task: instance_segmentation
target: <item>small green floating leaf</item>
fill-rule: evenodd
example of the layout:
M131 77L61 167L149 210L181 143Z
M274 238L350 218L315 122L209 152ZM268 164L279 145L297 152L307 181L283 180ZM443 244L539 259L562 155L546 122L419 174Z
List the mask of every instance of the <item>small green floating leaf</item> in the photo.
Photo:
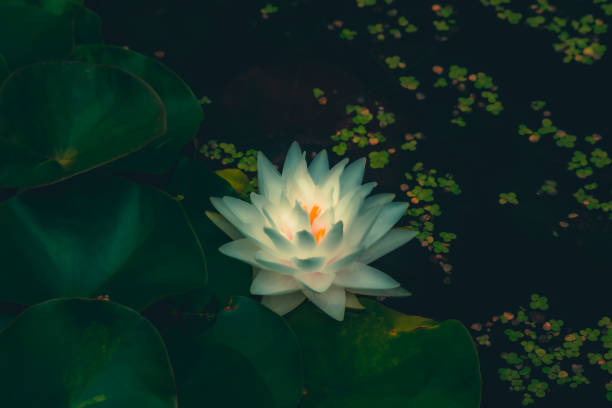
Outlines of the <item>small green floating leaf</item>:
M195 136L202 118L202 110L197 99L187 84L172 71L160 62L154 59L121 47L101 45L78 46L73 53L73 58L87 63L113 65L123 69L143 79L156 91L165 106L167 119L167 129L164 135L151 143L138 152L114 163L112 167L124 171L157 174L166 173L177 160L180 151L185 144Z
M71 296L93 297L107 293L110 298L140 310L157 299L170 294L204 287L206 283L206 266L203 253L179 202L154 187L133 183L118 177L103 176L91 173L40 189L28 191L0 204L0 223L4 227L0 238L0 256L7 270L20 272L0 274L0 300L29 305L52 298Z
M13 72L5 81L0 91L0 187L18 187L25 188L54 183L117 159L141 148L164 133L166 129L166 114L164 106L158 95L146 82L123 70L112 66L92 65L79 62L36 63Z
M38 304L24 311L13 323L0 333L0 389L3 405L14 407L35 408L43 406L83 408L94 405L98 402L109 401L109 406L126 407L176 408L176 394L172 369L162 340L155 328L135 311L113 302L75 298L71 299L58 299Z
M347 311L344 322L338 322L330 318L310 303L305 304L289 314L287 320L297 335L304 356L305 392L301 406L307 408L388 406L477 408L480 404L481 381L477 354L468 331L457 321L436 322L422 317L403 315L368 299L359 299L367 309L357 312Z

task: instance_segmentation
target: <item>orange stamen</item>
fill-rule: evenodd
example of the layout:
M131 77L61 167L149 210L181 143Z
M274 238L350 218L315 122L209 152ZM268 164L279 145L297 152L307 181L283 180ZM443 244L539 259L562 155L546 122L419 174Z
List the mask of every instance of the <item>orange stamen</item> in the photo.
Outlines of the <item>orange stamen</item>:
M319 206L315 205L314 205L311 210L309 214L310 223L312 227L312 225L315 219L319 216L321 212L321 208Z
M325 228L322 228L318 230L314 235L316 243L318 244L324 236L326 231Z

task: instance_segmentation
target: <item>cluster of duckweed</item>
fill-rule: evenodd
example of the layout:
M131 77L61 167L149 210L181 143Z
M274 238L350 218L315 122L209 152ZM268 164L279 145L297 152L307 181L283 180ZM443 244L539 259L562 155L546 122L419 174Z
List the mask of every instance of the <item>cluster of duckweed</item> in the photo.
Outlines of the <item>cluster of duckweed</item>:
M511 192L507 193L500 193L499 196L498 203L502 205L511 204L516 205L518 204L518 200L516 194L517 193Z
M436 31L441 32L456 31L456 20L452 17L455 12L453 6L448 4L442 6L438 4L432 5L432 10L436 15L439 18L432 21L433 24ZM444 41L448 38L441 36L436 38Z
M269 3L266 6L259 10L263 19L268 19L270 14L274 14L274 13L278 12L278 7Z
M603 18L596 17L592 14L587 14L581 17L569 18L557 15L557 9L546 0L539 0L523 13L510 9L511 0L481 0L482 5L494 7L498 18L507 21L512 24L518 24L522 21L530 27L556 33L558 42L553 43L554 50L564 54L563 62L568 63L573 61L589 65L603 56L606 50L606 46L600 43L598 36L607 32L608 25L604 22ZM612 15L612 3L607 0L593 0L593 4L598 4L606 16Z
M408 198L409 207L405 213L411 217L409 228L420 232L417 236L422 246L435 253L430 260L438 264L446 273L444 283L451 283L450 277L452 266L442 253L448 253L452 242L457 236L452 232L439 232L435 238L435 218L442 214L439 204L435 204L435 194L440 193L451 193L455 195L461 194L461 190L451 174L439 175L436 169L425 170L422 162L418 162L404 175L408 182L401 185L400 189Z
M542 117L536 131L524 124L519 124L518 131L519 135L528 137L529 142L538 144L546 135L551 135L557 147L574 150L568 158L567 170L573 172L578 179L585 181L572 195L584 210L598 210L603 213L608 213L612 220L612 199L606 201L596 197L596 190L602 190L599 182L592 180L598 175L595 173L601 172L612 163L612 160L607 152L599 147L593 147L603 139L599 134L593 134L585 137L581 140L577 137L557 127L550 118L551 112L543 109L547 106L545 101L532 101L531 108L537 112L541 111ZM552 195L557 195L557 183L549 180L536 194L540 195L545 194ZM560 221L559 225L565 229L569 226L569 221ZM602 181L610 179L609 174L603 173L600 177ZM577 218L578 214L573 212L568 215L569 219ZM612 185L608 182L603 189L610 189ZM554 235L559 235L555 230ZM591 152L585 152L588 148Z
M216 140L210 140L201 146L199 152L206 158L212 161L218 160L223 167L236 163L236 168L225 169L230 170L234 173L224 173L219 175L229 181L235 187L237 182L241 186L237 190L244 199L252 192L256 190L257 186L257 179L256 175L257 169L257 150L253 149L249 149L243 152L237 150L235 145L231 143L219 142Z
M365 28L370 37L378 41L383 41L388 38L400 39L405 35L409 35L418 31L418 27L409 20L406 16L401 15L396 8L384 7L392 4L395 0L356 0L356 4L358 8L362 8L378 6L375 11L385 14L380 20L367 25ZM453 29L455 24L455 20L451 18L453 11L452 6L447 6L433 5L432 8L438 17L434 22L434 26L438 32L447 32ZM334 30L339 29L339 38L347 40L354 40L358 34L357 31L344 26L344 22L336 19L333 23L328 25L328 30Z
M376 110L376 115L367 107L359 105L347 105L345 109L347 116L347 125L331 136L331 141L338 142L331 148L335 153L340 156L344 155L351 146L356 147L363 148L367 146L374 146L387 141L387 138L383 135L382 130L395 122L395 117L393 113L385 111L383 106L375 102ZM368 152L369 164L371 168L383 168L389 161L389 157L397 151L395 147L391 147L386 149Z
M514 351L502 352L500 356L507 366L498 369L499 378L509 384L509 390L523 394L522 404L526 406L534 403L536 399L543 398L552 391L553 387L567 385L572 388L591 383L585 374L585 366L597 366L608 374L612 376L612 323L609 317L603 317L597 324L597 328L587 328L576 331L566 328L563 321L550 318L546 312L549 308L547 297L532 293L528 309L521 306L516 313L507 312L494 316L484 324L476 323L471 325L475 342L482 347L491 347L493 336L499 342L505 336L508 346L512 347ZM612 377L606 386L606 398L612 402Z
M442 76L446 69L440 66L432 66L433 72L439 76L432 86L435 88L444 88L449 86L449 84L461 92L470 92L465 96L458 97L451 123L455 124L461 127L467 126L465 120L461 115L469 113L473 111L473 107L477 106L496 116L500 114L503 109L503 105L499 99L499 95L495 92L499 89L493 82L491 77L482 72L473 73L469 73L467 68L455 65L451 65L448 69L447 73L447 77Z

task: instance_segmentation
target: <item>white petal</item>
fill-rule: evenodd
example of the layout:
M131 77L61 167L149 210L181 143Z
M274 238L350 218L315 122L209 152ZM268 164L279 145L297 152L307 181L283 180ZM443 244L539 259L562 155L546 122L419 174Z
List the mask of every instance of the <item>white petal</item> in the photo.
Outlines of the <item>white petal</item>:
M282 295L276 295L264 296L261 303L268 308L275 312L281 316L291 311L301 304L306 298L304 294L300 291Z
M268 270L260 269L252 283L250 290L251 294L258 295L281 295L297 291L302 288L299 282L293 277Z
M339 199L340 185L339 180L344 168L348 162L348 158L345 158L336 164L323 178L319 184L321 189L322 194L325 196L329 193L333 191L333 194L331 195L332 203L335 204L337 203Z
M212 204L221 214L225 218L238 229L241 230L242 225L242 221L230 210L222 199L217 197L209 197Z
M205 213L210 220L227 235L233 240L237 240L243 238L244 238L243 234L238 231L235 226L230 223L225 217L218 213L209 211L205 211Z
M265 156L262 152L258 152L257 158L258 174L258 181L259 191L271 201L277 203L284 186L284 182L276 169L272 164Z
M261 212L263 212L263 209L272 205L271 201L266 197L262 195L252 192L250 195L250 199L252 204Z
M325 174L329 171L329 167L328 156L326 150L323 150L317 154L317 155L312 161L309 166L308 169L312 179L315 184L319 184L323 178Z
M342 210L338 209L338 218L343 220L346 225L350 225L358 214L366 211L362 211L362 205L366 197L370 194L373 189L378 184L375 182L371 182L360 186L355 189L354 194L350 195L350 200L348 205ZM339 208L344 198L339 202L338 206Z
M265 251L259 251L254 254L254 258L256 262L268 269L279 273L291 275L295 274L298 271L293 267L281 262L281 260Z
M282 174L283 179L285 180L293 174L296 170L299 164L302 159L302 153L298 143L295 140L290 146L283 165Z
M402 202L396 202L384 205L375 222L365 238L364 245L368 247L378 240L394 226L404 214L408 207L408 203Z
M381 193L365 198L362 208L362 212L366 210L373 206L378 206L386 204L391 202L395 198L395 194L391 193Z
M366 161L366 158L360 158L349 165L345 168L340 178L340 197L343 197L347 192L352 190L361 184L363 179Z
M296 223L296 230L307 230L311 227L308 213L297 203L296 203L292 210L291 215L293 219Z
M365 249L358 259L361 263L368 264L389 253L408 242L418 234L418 232L405 229L396 228L390 231L380 239L370 246Z
M361 310L364 310L365 308L359 301L356 295L352 293L347 292L346 295L346 308Z
M316 246L316 241L314 237L310 231L306 230L301 230L296 235L296 245L300 250L304 251L308 251L312 249Z
M294 247L285 237L274 229L265 227L264 232L271 240L276 248L280 251L293 251Z
M324 263L326 259L325 257L318 257L302 258L292 257L291 260L296 266L296 268L303 272L308 272L320 270Z
M334 281L334 284L340 286L353 289L392 289L400 286L400 284L388 275L377 269L361 263L354 262L349 266L338 272Z
M330 274L318 272L313 272L311 273L307 273L295 275L295 279L296 279L306 287L314 292L321 293L327 291L331 286L334 279L335 274L330 272Z
M347 288L346 291L357 294L372 296L398 297L412 296L410 292L400 287L396 287L398 288L376 290L372 289L353 289Z
M372 207L364 212L361 212L351 223L345 232L345 240L347 245L352 246L360 246L375 222L382 208L383 207Z
M223 200L229 210L245 224L257 224L261 226L265 225L263 217L261 213L254 205L233 197L225 196Z
M259 266L257 261L255 259L255 254L262 249L257 245L253 243L251 239L245 238L229 242L218 248L220 252L226 255L250 264L254 266Z
M336 320L341 321L344 319L344 314L346 302L346 294L344 288L337 287L332 285L325 293L318 293L305 289L303 291L307 298L326 313Z
M343 257L330 264L325 266L325 272L335 272L345 268L352 263L356 261L356 259L360 256L363 251L363 248L359 248L349 253Z
M319 244L320 250L326 253L329 253L337 248L342 241L343 235L343 223L344 222L340 221L333 225L330 231L326 233L323 239Z

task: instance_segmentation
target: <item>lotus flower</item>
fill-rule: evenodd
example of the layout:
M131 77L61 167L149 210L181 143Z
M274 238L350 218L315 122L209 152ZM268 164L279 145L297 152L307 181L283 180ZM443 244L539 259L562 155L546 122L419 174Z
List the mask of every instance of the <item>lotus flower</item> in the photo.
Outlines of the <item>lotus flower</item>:
M362 308L355 294L382 296L405 296L410 295L394 279L368 264L404 244L418 233L404 229L391 229L405 212L408 203L392 202L395 194L379 194L367 197L376 185L375 181L361 185L365 167L365 157L347 166L348 159L344 159L330 169L326 150L321 151L308 166L298 144L294 142L289 149L281 174L260 151L257 156L259 193L251 193L251 203L227 196L222 198L211 197L211 202L220 214L207 212L208 217L233 240L218 248L222 253L254 266L254 277L250 290L253 295L263 295L262 304L281 315L294 309L307 298L326 313L338 321L344 320L345 307Z

